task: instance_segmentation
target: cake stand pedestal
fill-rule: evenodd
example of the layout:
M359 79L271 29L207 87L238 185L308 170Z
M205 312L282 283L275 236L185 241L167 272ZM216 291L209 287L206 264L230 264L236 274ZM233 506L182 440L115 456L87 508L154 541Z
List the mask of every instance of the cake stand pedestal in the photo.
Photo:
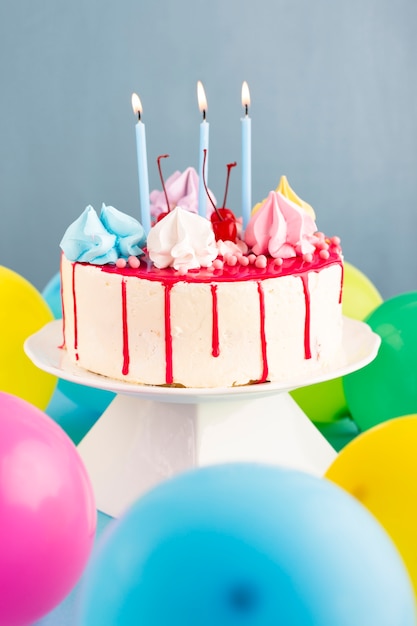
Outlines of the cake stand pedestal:
M110 390L118 394L77 447L92 481L98 510L117 518L140 496L158 483L186 470L215 463L238 462L257 462L277 464L322 476L337 454L288 393L290 389L323 381L349 373L369 363L377 354L381 339L364 323L345 319L344 342L345 357L343 365L319 377L311 377L283 385L271 383L224 389L189 389L141 386L115 381L84 371L69 362L66 352L58 348L61 337L61 321L52 322L27 340L25 347L26 353L38 367L72 382Z
M173 403L143 399L139 397L118 395L77 447L89 473L94 488L98 509L112 516L118 516L124 509L152 486L180 472L193 468L222 462L249 461L280 464L321 475L325 472L337 454L287 392L256 398L193 403Z

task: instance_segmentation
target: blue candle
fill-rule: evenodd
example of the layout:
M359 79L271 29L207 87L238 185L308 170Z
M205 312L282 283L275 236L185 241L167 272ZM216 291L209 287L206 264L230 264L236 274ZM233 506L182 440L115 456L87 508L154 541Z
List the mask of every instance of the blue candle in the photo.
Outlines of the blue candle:
M197 93L199 108L203 115L203 120L200 126L199 157L199 179L198 202L198 212L200 216L206 217L206 213L207 197L204 185L203 176L204 150L207 150L206 163L205 162L204 177L208 186L208 156L209 134L209 124L206 119L207 103L204 88L200 80L197 84Z
M137 158L139 186L140 206L141 223L147 235L151 228L150 215L149 184L147 157L145 126L141 120L142 106L138 95L134 93L132 96L132 107L134 112L138 117L138 121L136 125L136 136Z
M249 115L250 95L248 86L245 80L242 85L242 105L245 110L245 116L241 119L242 137L242 206L243 228L245 229L250 219L252 207L251 151L251 119Z

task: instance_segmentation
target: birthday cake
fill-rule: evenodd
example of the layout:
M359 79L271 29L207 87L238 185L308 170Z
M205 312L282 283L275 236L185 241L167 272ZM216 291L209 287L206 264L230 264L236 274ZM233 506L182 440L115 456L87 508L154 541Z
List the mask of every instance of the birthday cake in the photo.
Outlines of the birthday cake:
M295 195L284 176L278 188L254 208L245 230L228 209L208 206L208 218L197 214L196 172L190 168L167 179L167 189L151 193L153 224L148 235L137 220L104 204L99 216L91 206L68 228L61 242L62 254L61 262L64 346L70 359L80 367L111 378L144 385L163 385L205 388L226 387L269 382L289 382L330 369L340 353L343 327L341 304L343 276L343 262L339 239L327 237L317 229L313 209Z

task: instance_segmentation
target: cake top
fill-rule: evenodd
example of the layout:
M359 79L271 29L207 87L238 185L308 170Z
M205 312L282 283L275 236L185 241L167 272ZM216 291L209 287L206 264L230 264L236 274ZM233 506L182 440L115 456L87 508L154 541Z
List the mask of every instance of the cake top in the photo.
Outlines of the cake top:
M103 205L99 216L91 205L68 227L60 243L63 252L69 261L104 266L111 265L121 270L126 267L139 268L141 257L149 271L153 266L157 270L169 269L182 275L201 269L220 270L225 266L252 266L261 270L270 267L279 268L284 264L295 268L297 264L288 262L296 259L305 271L307 265L341 256L340 241L337 237L327 238L316 226L314 209L296 195L283 175L276 190L270 192L266 198L255 206L245 231L240 220L223 205L219 210L210 191L206 188L208 201L206 218L197 213L198 175L191 167L184 172L175 172L168 180L162 192L155 189L150 195L153 223L147 238L143 227L138 220L112 207ZM229 164L228 173L234 164Z

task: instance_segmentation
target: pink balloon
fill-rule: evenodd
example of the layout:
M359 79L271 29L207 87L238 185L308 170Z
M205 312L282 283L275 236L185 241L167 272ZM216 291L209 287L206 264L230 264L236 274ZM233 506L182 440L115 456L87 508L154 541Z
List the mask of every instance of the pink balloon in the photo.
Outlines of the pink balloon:
M81 575L89 557L96 530L96 512L92 488L84 466L73 442L57 424L39 409L22 399L0 391L0 625L5 626L21 626L28 625L54 608L72 589Z

